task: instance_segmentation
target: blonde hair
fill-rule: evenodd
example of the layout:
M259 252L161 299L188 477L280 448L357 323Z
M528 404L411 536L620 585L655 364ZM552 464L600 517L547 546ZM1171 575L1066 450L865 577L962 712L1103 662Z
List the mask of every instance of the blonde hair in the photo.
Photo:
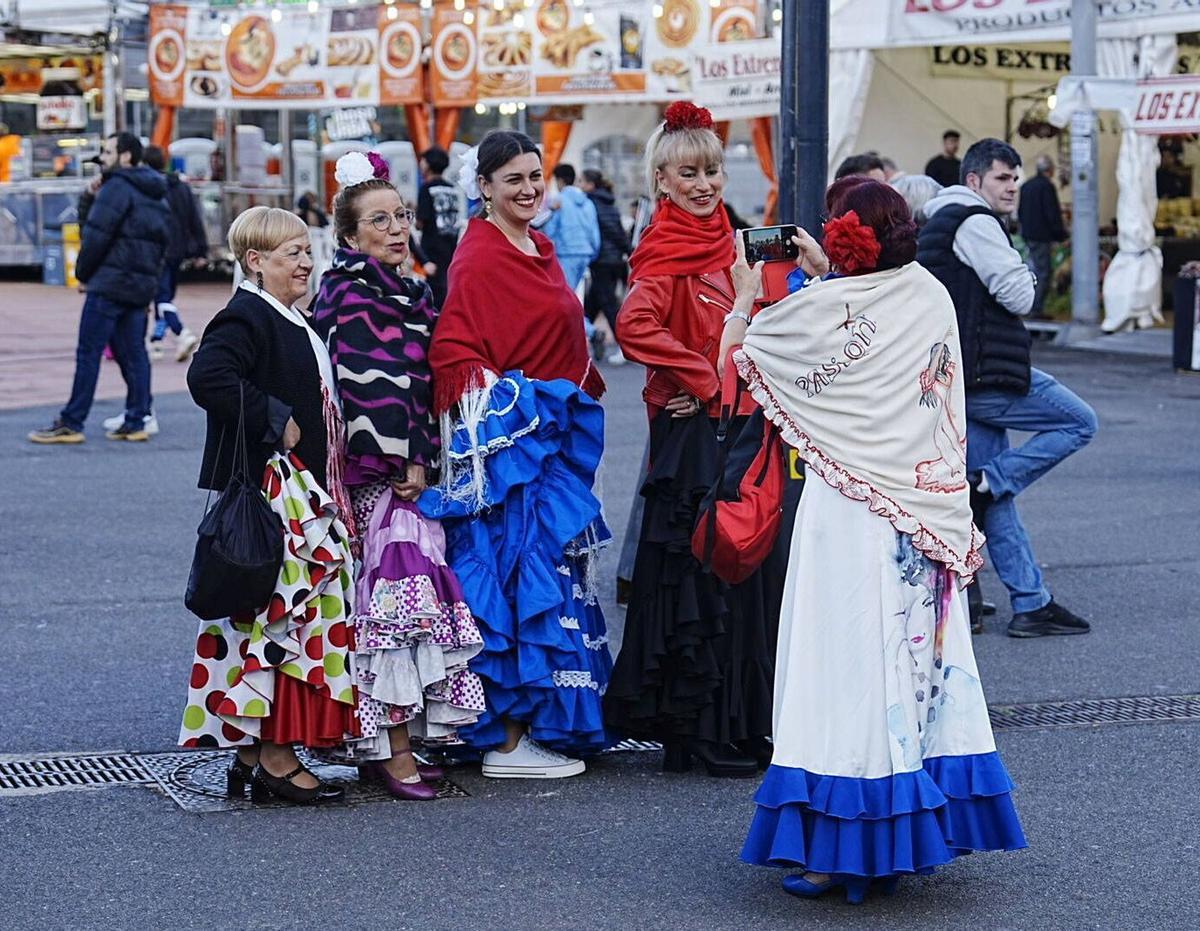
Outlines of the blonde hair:
M693 128L665 132L665 121L653 132L646 145L645 168L647 187L650 197L655 200L663 196L655 174L670 164L694 164L703 167L716 165L724 168L724 146L719 137L711 129Z
M246 253L251 250L262 252L271 251L290 239L308 235L308 225L297 215L281 208L260 205L249 208L238 215L230 226L227 239L230 250L246 275L251 273L245 262Z

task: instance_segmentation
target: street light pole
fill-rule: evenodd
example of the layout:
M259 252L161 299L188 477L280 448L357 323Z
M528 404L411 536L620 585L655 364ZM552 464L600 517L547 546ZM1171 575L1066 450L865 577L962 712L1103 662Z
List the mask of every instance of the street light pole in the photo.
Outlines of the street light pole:
M1099 235L1096 120L1094 111L1081 109L1073 114L1071 120L1072 235L1072 323L1088 329L1099 324ZM1096 41L1097 0L1072 0L1071 71L1073 77L1088 77L1097 75Z
M780 133L779 146L780 220L797 223L816 237L820 233L828 160L828 108L829 2L789 2L783 5Z

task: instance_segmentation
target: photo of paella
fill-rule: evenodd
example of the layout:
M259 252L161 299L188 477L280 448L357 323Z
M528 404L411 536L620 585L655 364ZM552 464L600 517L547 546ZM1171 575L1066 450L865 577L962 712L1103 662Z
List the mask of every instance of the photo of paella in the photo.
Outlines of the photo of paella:
M232 81L242 89L255 89L267 79L275 53L275 37L266 19L259 16L249 16L237 23L228 38L225 49L225 58L227 69Z
M173 30L166 30L154 36L148 49L148 58L151 69L158 78L172 79L178 77L182 72L186 63L182 36Z
M750 10L738 7L725 10L714 20L711 31L711 41L719 43L735 41L744 41L756 38L758 33L754 17Z

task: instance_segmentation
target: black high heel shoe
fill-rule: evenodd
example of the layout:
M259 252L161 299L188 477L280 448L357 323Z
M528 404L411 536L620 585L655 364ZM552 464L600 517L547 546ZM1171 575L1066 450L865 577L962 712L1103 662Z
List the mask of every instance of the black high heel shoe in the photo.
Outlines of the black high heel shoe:
M318 786L311 788L301 787L290 781L296 776L307 771L303 765L299 765L285 776L277 777L266 771L260 762L254 771L251 786L251 799L258 804L276 798L295 804L308 805L339 801L345 798L345 788L318 780Z
M767 737L759 736L739 741L734 744L743 755L755 761L758 768L763 771L770 766L773 756L773 744Z
M254 772L254 767L244 763L235 753L227 772L226 797L231 798L240 798L244 797L247 785L251 783Z
M758 774L758 765L754 760L742 755L730 744L720 744L704 741L664 743L663 771L676 773L689 772L693 757L701 761L709 776L725 778L750 778Z

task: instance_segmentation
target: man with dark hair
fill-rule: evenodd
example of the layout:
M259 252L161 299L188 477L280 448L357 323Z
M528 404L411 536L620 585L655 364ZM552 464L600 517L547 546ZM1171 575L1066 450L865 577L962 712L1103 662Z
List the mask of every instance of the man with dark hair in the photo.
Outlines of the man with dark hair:
M444 149L434 146L421 153L419 165L423 183L418 195L416 214L416 227L421 232L420 243L435 304L440 308L444 302L447 293L449 268L461 233L466 223L467 209L466 198L461 190L443 177L449 163L449 155Z
M966 394L968 479L976 522L986 533L992 565L1010 593L1013 616L1007 632L1016 637L1087 633L1090 625L1055 602L1044 585L1040 568L1016 509L1016 496L1057 464L1089 442L1098 427L1092 408L1051 376L1031 366L1030 335L1023 322L1034 304L1036 278L1012 245L1001 219L1014 213L1021 158L1011 146L997 139L983 139L971 146L962 164L963 183L947 187L925 205L928 220L919 235L918 261L944 284L956 306L962 350L962 378ZM1009 428L1034 434L1023 445L1011 449L1007 434ZM973 629L979 630L979 598L971 601Z
M86 285L87 292L80 323L74 381L70 400L50 427L29 434L30 441L42 444L74 444L84 442L83 426L93 402L103 349L110 342L128 389L123 424L106 434L110 440L147 441L145 422L150 413L150 368L144 341L147 308L157 291L164 256L169 240L170 213L165 203L166 182L160 173L142 165L142 143L131 132L109 136L104 142L100 158L106 176L88 213L76 266L77 278Z
M961 172L961 163L957 156L961 135L957 130L949 129L943 135L943 149L942 153L930 159L925 168L925 174L933 178L944 187L948 187L959 184L962 179Z
M1055 164L1048 155L1042 154L1036 160L1036 174L1021 186L1018 215L1021 234L1028 249L1030 265L1037 279L1032 315L1037 316L1042 313L1051 278L1051 245L1067 238L1060 205L1053 180Z
M868 152L849 156L840 163L835 173L835 181L849 176L860 175L882 182L886 181L886 172L883 160L875 153Z
M576 172L572 165L560 162L553 170L552 174L557 191L549 205L553 212L541 230L554 243L556 254L571 288L578 290L589 266L599 254L601 242L598 217L594 204L581 189L575 186Z

